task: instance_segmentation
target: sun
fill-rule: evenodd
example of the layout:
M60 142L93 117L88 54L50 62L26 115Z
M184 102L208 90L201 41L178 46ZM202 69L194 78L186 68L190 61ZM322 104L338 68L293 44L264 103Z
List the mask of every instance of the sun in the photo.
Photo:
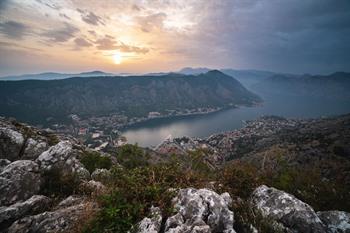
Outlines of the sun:
M121 64L122 62L122 54L121 56L120 51L119 53L118 51L113 54L113 59L115 64Z

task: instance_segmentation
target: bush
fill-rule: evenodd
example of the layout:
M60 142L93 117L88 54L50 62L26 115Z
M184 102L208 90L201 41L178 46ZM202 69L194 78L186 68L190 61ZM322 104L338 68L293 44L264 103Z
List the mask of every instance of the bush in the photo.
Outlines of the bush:
M254 189L263 183L259 173L258 169L252 165L248 163L236 161L225 166L219 174L218 176L218 180L222 187L220 192L228 191L232 197L237 196L243 198L248 198Z
M96 217L87 227L86 232L126 232L135 224L147 215L151 206L156 206L161 208L163 216L168 217L172 212L172 208L171 201L176 193L169 190L173 189L191 187L201 188L209 182L205 177L196 173L188 173L177 163L152 165L128 169L116 167L112 167L112 177L110 185L110 192L99 199L101 210Z
M111 159L110 158L106 156L102 156L97 152L92 152L89 151L84 153L80 161L89 172L92 173L96 169L100 168L110 169L112 165Z
M262 216L262 215L259 211L252 209L248 202L247 201L243 201L235 206L234 207L234 212L235 222L234 227L237 232L244 233L249 233L253 232L251 227L253 226L256 228L257 232L266 233L282 233L285 231L282 229L280 229L280 227L274 224L273 220Z
M341 179L334 179L330 180L325 178L322 175L321 170L316 167L306 168L285 167L278 172L276 172L273 176L265 177L266 183L269 185L294 195L299 199L309 204L317 211L322 211L334 209L348 211L350 211L350 203L349 199L350 191L350 187Z
M56 198L65 197L73 194L77 192L78 183L76 178L74 175L70 174L63 174L61 173L63 172L58 169L52 169L52 170L45 172L43 176L44 180L42 188L42 194L43 194L50 197Z
M117 160L120 164L126 168L130 169L142 166L144 166L149 165L148 160L150 157L143 149L137 146L137 144L133 145L131 144L127 144L118 148L116 156Z

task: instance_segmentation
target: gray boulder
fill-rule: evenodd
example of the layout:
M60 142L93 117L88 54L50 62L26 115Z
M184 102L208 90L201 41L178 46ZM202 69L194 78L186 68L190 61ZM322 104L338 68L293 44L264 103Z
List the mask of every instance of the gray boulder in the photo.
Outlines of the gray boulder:
M233 227L234 219L233 212L228 209L232 201L228 193L220 195L208 189L200 189L188 188L186 189L181 189L176 197L173 201L176 214L168 218L165 225L165 233L186 233L195 232L200 233L213 232L234 233Z
M13 223L8 229L7 233L33 233L31 232L40 233L49 233L70 232L74 231L77 225L82 223L79 221L85 220L86 216L88 216L90 212L96 210L97 206L95 203L89 202L82 202L82 203L64 208L61 208L54 211L46 212L36 215L25 217Z
M24 137L21 133L16 130L11 128L10 126L4 125L0 125L0 158L3 159L7 159L11 161L15 161L15 160L19 159L21 150L23 145L25 141Z
M2 172L2 171L5 167L11 163L11 161L6 159L0 159L0 172Z
M21 159L27 159L34 160L42 153L48 149L48 144L44 141L36 140L32 138L28 138L26 141L26 143L24 151L22 156Z
M28 215L36 214L46 210L48 208L51 201L48 197L40 195L34 195L29 199L23 202L19 202L12 205L8 207L2 206L4 207L0 207L0 228L3 228L9 226L10 224L18 219Z
M72 175L79 180L90 180L90 174L88 170L83 166L77 158L79 152L73 149L73 144L69 141L62 141L57 144L51 147L46 151L43 152L36 160L43 171L49 171L56 170L60 172L62 176Z
M86 199L84 197L72 195L68 197L60 202L55 208L56 209L66 208L71 206L76 205L83 203Z
M39 172L39 168L38 164L32 161L28 160L18 160L4 167L0 174L0 206L14 204L15 202L22 201L26 200L40 191L40 187L42 182L41 176Z
M147 217L142 220L137 226L136 229L137 229L137 233L156 233L160 232L162 220L162 217L160 209L157 207L151 207L150 213L150 217Z
M350 213L349 213L342 211L324 211L320 212L316 212L319 217L327 227L330 233L350 233Z
M264 217L270 218L282 224L293 232L314 233L323 233L328 231L325 226L312 208L307 204L301 201L292 195L274 188L270 188L264 185L262 185L254 190L251 196L251 203L254 208L261 212Z

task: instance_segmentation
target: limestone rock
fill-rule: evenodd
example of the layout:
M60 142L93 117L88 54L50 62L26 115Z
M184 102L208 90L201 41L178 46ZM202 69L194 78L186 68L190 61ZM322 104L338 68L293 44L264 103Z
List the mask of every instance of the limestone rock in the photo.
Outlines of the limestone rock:
M76 196L72 195L73 196L70 196L60 202L55 208L56 209L66 208L71 206L80 204L85 201L85 198L84 198L80 196Z
M82 180L90 180L90 174L87 169L83 166L77 158L78 152L74 150L71 142L67 140L68 141L62 141L55 145L51 147L46 151L43 152L36 160L43 171L49 171L56 170L60 171L62 175L74 175L77 179Z
M168 218L165 225L165 233L184 233L195 232L200 233L213 232L234 233L233 227L234 219L233 212L229 210L228 206L230 205L231 199L227 193L220 195L208 189L200 189L189 188L185 189L181 189L176 197L173 201L176 214Z
M6 159L0 159L0 172L8 165L12 162Z
M22 159L27 159L34 160L42 153L48 148L48 144L44 141L41 141L33 139L34 138L29 138L28 140L27 138L26 144L23 155L21 158Z
M81 220L87 215L89 211L93 211L97 207L95 203L88 202L84 202L79 204L68 207L55 210L56 211L45 212L37 215L25 217L13 223L8 229L8 233L29 233L33 232L40 233L55 233L72 232L77 223Z
M282 224L294 232L313 233L323 233L327 231L325 226L312 208L307 204L301 201L292 195L274 188L270 188L264 185L262 185L255 189L251 197L251 202L253 207L261 212L264 217L268 217Z
M324 211L320 212L316 212L319 217L327 227L330 233L350 233L350 213L349 213L342 211Z
M0 158L3 159L7 159L11 161L15 161L15 160L19 159L20 153L21 150L25 140L23 135L19 132L17 130L13 129L9 126L5 125L0 125Z
M18 202L8 207L2 206L4 207L0 207L0 228L3 228L10 225L13 222L20 218L25 216L26 215L36 214L46 210L49 206L51 200L48 197L40 195L34 195L29 199L23 202Z
M0 206L5 205L10 205L16 202L25 200L36 194L40 191L40 187L42 182L41 176L40 176L38 164L32 161L28 160L18 160L4 167L0 175Z
M150 213L150 217L147 217L142 220L137 226L137 233L158 233L160 230L161 229L162 217L160 209L157 207L151 207Z

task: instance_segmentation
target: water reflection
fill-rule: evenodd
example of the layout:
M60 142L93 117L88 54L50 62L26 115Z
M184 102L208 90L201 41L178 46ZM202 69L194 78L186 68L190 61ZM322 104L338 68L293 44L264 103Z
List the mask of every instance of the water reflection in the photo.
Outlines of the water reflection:
M205 137L215 133L236 129L242 127L242 121L255 119L262 115L275 115L287 117L295 117L308 118L344 114L350 112L350 101L337 101L324 99L284 96L263 96L265 101L263 106L255 107L243 107L235 109L229 109L218 112L205 115L180 117L161 119L153 119L149 121L135 125L126 129L123 133L130 143L137 143L142 146L154 146L158 144L168 136L178 137L182 136Z

